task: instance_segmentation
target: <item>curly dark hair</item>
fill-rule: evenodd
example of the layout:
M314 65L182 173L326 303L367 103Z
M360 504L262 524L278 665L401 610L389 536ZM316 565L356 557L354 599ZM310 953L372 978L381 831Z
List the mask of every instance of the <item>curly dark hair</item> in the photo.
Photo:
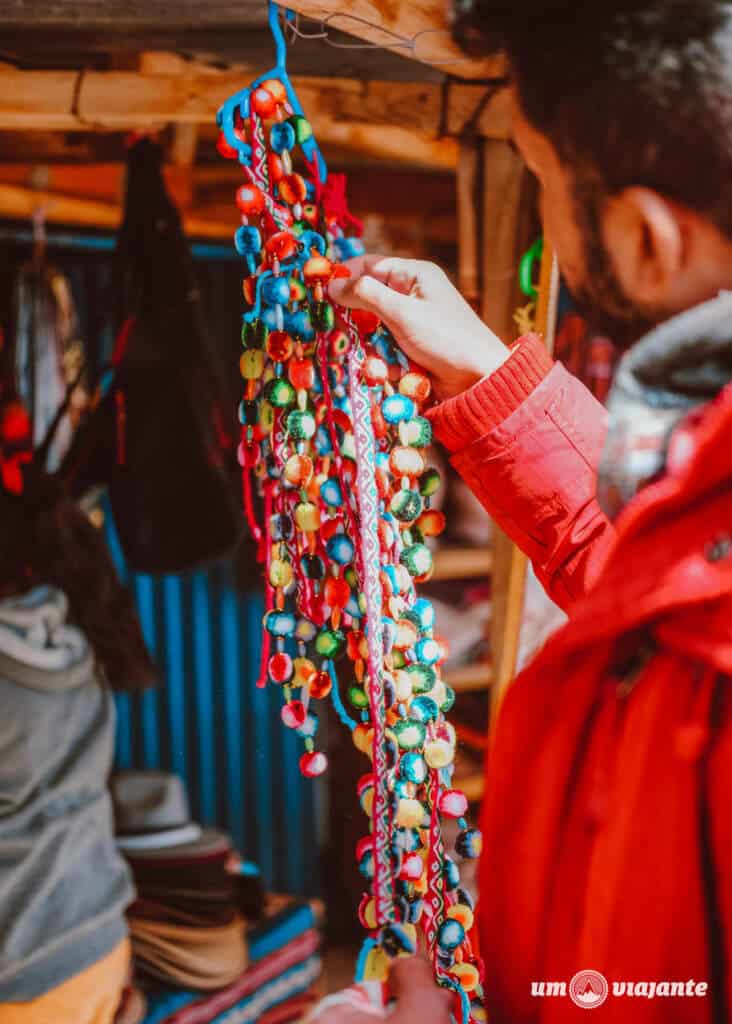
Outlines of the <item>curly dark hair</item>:
M727 238L732 238L732 207L728 189L732 176L732 0L542 0L456 0L454 33L468 51L485 55L502 48L507 53L523 111L530 123L550 140L581 186L593 183L609 196L631 186L646 186L708 218Z
M146 648L131 595L119 580L104 538L57 479L31 468L25 475L25 486L21 494L14 495L0 488L0 594L21 593L38 584L52 585L62 590L68 599L72 619L84 632L94 652L104 681L117 690L140 690L154 683L158 674Z

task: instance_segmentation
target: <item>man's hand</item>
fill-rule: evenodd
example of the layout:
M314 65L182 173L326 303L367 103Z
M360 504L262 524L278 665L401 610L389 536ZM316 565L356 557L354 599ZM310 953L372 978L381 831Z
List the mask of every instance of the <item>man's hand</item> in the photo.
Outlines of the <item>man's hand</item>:
M351 278L333 280L329 288L331 299L342 305L375 313L384 322L409 358L424 368L432 379L435 395L443 400L463 391L498 368L508 357L509 351L472 310L439 267L429 262L367 255L348 262Z
M452 998L448 992L435 984L430 964L420 956L398 958L392 965L389 976L389 986L396 999L396 1006L386 1020L391 1024L450 1024L450 1009ZM333 1007L317 1018L316 1024L374 1024L379 1018L347 1006Z

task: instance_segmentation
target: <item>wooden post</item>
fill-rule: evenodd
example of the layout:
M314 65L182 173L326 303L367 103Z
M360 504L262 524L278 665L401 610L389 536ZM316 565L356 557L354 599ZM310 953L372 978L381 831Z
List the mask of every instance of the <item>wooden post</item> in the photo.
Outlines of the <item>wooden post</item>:
M463 297L475 307L480 302L480 234L476 203L479 172L480 146L479 140L461 140L456 175L457 195L458 243L458 286Z
M493 720L506 691L516 672L528 559L503 531L498 531L494 545L494 581L492 607L493 683L491 702ZM559 280L558 266L551 246L545 241L541 269L535 330L543 334L550 352L553 348L553 343Z
M518 267L521 256L531 242L535 227L535 189L531 177L520 156L511 143L486 139L483 143L482 296L482 317L505 343L513 342L516 332L514 313L521 300L518 284ZM493 667L492 706L495 710L515 672L526 571L526 558L506 535L496 527L493 556L491 642Z

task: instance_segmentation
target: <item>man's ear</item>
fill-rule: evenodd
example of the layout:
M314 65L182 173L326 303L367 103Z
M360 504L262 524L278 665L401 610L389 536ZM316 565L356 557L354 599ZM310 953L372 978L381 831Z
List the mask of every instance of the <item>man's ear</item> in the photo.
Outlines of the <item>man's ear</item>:
M602 229L606 248L612 259L618 279L627 297L640 308L662 309L675 305L676 292L686 260L684 219L680 208L653 190L641 187L630 187L608 200L604 207Z

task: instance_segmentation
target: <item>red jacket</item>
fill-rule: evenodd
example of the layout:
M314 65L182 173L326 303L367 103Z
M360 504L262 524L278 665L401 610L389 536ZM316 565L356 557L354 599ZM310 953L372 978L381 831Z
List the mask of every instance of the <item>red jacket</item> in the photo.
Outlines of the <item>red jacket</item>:
M680 426L672 438L665 477L643 490L611 525L595 501L596 472L605 434L606 413L583 386L547 357L537 339L524 342L498 373L434 411L435 432L451 451L453 463L495 519L529 555L550 596L567 610L571 619L508 690L489 755L483 816L484 852L480 876L480 926L491 1024L568 1021L583 1014L568 998L532 996L532 982L567 982L585 968L601 972L609 982L695 982L709 985L707 995L678 998L608 997L593 1019L638 1024L727 1022L732 1001L732 532L732 387Z

